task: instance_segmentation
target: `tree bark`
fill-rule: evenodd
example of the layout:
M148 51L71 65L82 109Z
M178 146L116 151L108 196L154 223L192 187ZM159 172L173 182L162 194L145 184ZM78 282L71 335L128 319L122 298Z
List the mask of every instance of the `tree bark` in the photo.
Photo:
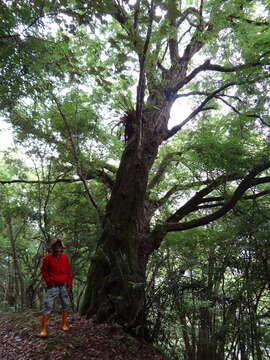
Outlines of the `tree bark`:
M164 129L157 120L164 122L157 111L148 112L143 115L143 125L141 134L136 133L129 139L122 158L111 197L107 207L103 233L97 245L96 252L90 267L85 295L81 309L81 313L89 317L95 315L99 321L114 321L121 324L134 333L146 337L145 312L145 295L146 267L149 254L153 251L153 246L150 240L150 232L149 227L151 216L145 200L149 172L157 154L158 148L164 136Z

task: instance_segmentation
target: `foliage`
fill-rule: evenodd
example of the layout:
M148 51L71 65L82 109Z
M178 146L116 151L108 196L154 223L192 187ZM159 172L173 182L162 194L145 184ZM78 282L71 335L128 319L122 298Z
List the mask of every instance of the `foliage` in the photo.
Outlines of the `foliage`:
M203 231L191 230L181 238L175 234L169 237L165 246L152 260L149 267L148 296L149 301L148 306L151 334L154 341L163 345L165 351L170 359L176 359L195 358L205 356L216 359L223 358L245 357L251 354L253 359L267 358L269 317L268 296L268 270L264 265L264 258L269 250L269 244L265 237L265 229L262 236L261 224L262 216L255 211L252 216L252 222L249 215L240 215L228 218L226 222Z

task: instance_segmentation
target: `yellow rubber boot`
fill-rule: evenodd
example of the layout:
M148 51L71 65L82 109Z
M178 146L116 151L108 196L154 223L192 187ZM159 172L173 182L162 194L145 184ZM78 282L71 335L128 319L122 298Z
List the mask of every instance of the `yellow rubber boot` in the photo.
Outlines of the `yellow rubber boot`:
M41 317L40 328L40 337L47 337L48 333L47 334L48 322L49 315L45 314L44 313Z
M69 331L69 327L67 325L67 319L68 315L67 311L63 311L62 313L61 328L64 331Z

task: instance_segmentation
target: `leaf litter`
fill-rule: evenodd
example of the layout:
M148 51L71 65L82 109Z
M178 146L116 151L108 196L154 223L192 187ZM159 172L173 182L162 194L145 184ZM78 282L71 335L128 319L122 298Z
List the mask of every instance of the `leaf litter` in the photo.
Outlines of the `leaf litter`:
M127 334L120 328L107 323L101 324L96 323L93 319L88 319L81 317L77 314L70 314L69 320L70 331L64 332L60 330L60 315L55 313L49 318L48 337L44 339L38 336L39 326L39 314L31 312L24 312L22 313L0 313L0 359L3 360L103 360L165 360L164 356L155 348L139 339L133 337Z

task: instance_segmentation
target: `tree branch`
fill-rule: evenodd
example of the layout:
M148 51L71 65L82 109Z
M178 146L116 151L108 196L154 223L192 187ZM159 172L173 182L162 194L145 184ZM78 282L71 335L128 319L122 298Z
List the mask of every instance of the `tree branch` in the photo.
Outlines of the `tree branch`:
M112 3L112 4L114 7L114 11L113 11L108 12L112 17L116 19L119 23L123 25L124 24L128 21L128 18L123 8L113 0Z
M250 24L252 24L258 26L265 26L269 25L269 22L265 21L256 21L248 19L242 18L238 16L234 15L229 15L229 17L228 18L232 20L239 20L244 21Z
M268 52L263 53L258 60L250 63L242 64L236 66L228 67L223 66L215 64L211 64L209 59L207 62L205 70L212 71L224 72L227 73L236 72L239 70L246 69L246 68L259 66L268 65L270 64L268 60L261 61L264 57L270 54L270 51L266 51Z
M193 187L197 187L205 185L208 185L213 183L213 181L217 181L219 178L215 180L209 179L202 181L197 181L189 183L183 184L178 184L173 186L163 197L158 200L154 200L158 205L158 207L162 206L171 196L179 191L187 190L192 188ZM233 174L228 176L224 177L224 183L227 181L232 181L237 180L241 177Z
M152 188L160 182L161 178L166 170L166 168L170 161L176 161L174 158L174 156L180 156L184 153L180 152L174 152L166 154L161 163L156 173L150 182L148 186L148 190L152 189Z
M204 199L203 198L202 203L206 203L209 202L209 204L202 205L196 206L198 207L193 210L195 211L203 209L209 209L211 208L224 206L224 202L225 198L223 197L214 197L210 198L211 197ZM252 194L253 195L242 196L242 200L254 200L256 199L264 196L270 194L270 190L265 190L258 193ZM267 182L269 182L270 180L270 178L269 178ZM212 204L210 202L216 202Z
M238 177L235 175L231 175L229 179L228 176L222 176L218 178L213 181L207 186L201 190L195 193L195 195L190 199L179 209L165 221L168 223L175 222L179 221L184 217L194 210L198 205L202 203L204 199L203 198L217 188L222 184L226 183L229 180L227 179L234 180Z
M180 18L178 19L177 23L177 27L179 27L186 19L188 15L193 14L199 17L200 16L200 12L195 8L194 7L190 7L188 8L182 13Z
M177 99L183 97L194 96L198 95L199 96L209 96L210 94L209 92L195 91L191 91L191 92L179 94L175 97Z
M133 28L135 32L136 33L138 29L138 19L140 8L140 6L141 0L137 0L134 6L135 12L134 10L134 15Z
M194 208L194 204L190 204L191 199L187 204L176 212L176 214L170 217L164 227L165 232L180 231L200 226L206 225L222 217L234 207L237 202L241 199L245 191L251 187L261 183L270 182L270 177L266 177L255 179L255 176L265 170L269 169L270 165L270 161L257 166L243 179L234 192L231 198L218 210L209 215L183 223L170 223L170 221L174 221L184 217L187 214ZM202 192L204 191L209 193L210 188L208 187L200 192L194 196L196 205L199 204L199 197L204 196Z
M262 197L266 195L270 194L270 188L269 190L265 190L251 195L247 195L242 197L243 200L253 200L257 198ZM203 203L210 202L217 202L224 201L225 199L224 197L218 196L216 197L209 197L204 199L203 198L201 202ZM260 182L261 183L265 183L270 182L270 177L259 178ZM258 185L260 183L257 181L256 180L256 185Z
M229 107L236 113L239 115L245 115L246 117L258 119L262 122L261 123L268 127L270 127L270 123L269 125L260 115L256 114L244 114L242 113L238 110L232 105L229 102L222 98L222 96L216 96L217 99L219 99L225 104Z
M148 50L151 36L152 32L152 27L155 7L154 6L154 0L151 0L151 3L149 11L149 18L150 20L148 25L146 37L142 53L139 53L139 63L140 65L139 80L137 88L136 107L136 119L139 125L138 127L139 131L138 137L139 141L138 140L138 145L139 147L141 143L142 131L142 122L144 102L145 88L145 63L146 57Z
M100 220L102 220L102 216L101 211L92 194L84 177L81 164L78 145L77 147L76 144L75 144L69 124L69 123L65 114L62 109L61 105L56 97L52 92L51 96L56 105L59 112L62 118L68 133L69 142L70 142L72 150L73 150L73 155L76 163L77 173L81 180L85 189L88 198L96 210L98 215L99 215Z
M4 185L7 184L23 183L28 184L43 184L48 185L60 183L69 183L82 182L81 178L70 179L60 178L59 179L51 180L26 180L22 179L6 180L0 180L0 184ZM89 180L88 178L87 180Z
M174 0L174 3L175 9L168 7L167 11L167 15L170 26L170 32L168 36L168 42L169 50L170 54L171 64L177 63L180 59L179 54L178 44L177 33L178 24L177 26L177 12L173 10L176 10L176 1Z
M228 83L222 86L218 89L208 95L204 101L184 120L180 124L175 126L170 130L169 130L165 139L166 140L173 136L174 135L187 123L194 117L199 113L206 110L205 107L205 106L211 99L215 98L218 93L236 84L233 82L230 83Z
M260 197L262 197L266 195L270 194L270 190L266 190L262 191L258 193L251 195L244 196L243 199L248 200L252 200L256 199Z
M210 60L209 59L207 60L201 65L196 68L188 75L183 79L180 80L173 89L170 89L171 92L176 94L181 88L187 84L198 74L202 71L216 71L226 73L238 72L237 71L251 67L261 66L270 64L269 60L265 61L259 61L264 57L270 54L270 51L268 51L266 52L260 56L260 59L254 62L230 67L227 67L215 64L211 64ZM187 53L191 51L191 48L190 49L186 49L186 56L185 54L183 58L185 58L185 56L190 57L190 54ZM191 47L191 45L187 45L189 46Z
M254 114L244 114L237 110L236 107L231 104L226 100L222 97L227 97L238 101L242 103L244 102L243 100L236 96L234 96L226 94L218 94L215 98L220 100L221 101L229 107L236 113L239 115L244 115L251 118L255 118L260 120L262 124L268 127L270 127L270 123L269 125L260 115ZM192 92L184 93L180 94L176 96L176 100L178 98L192 96L208 96L212 94L208 92L198 91L190 91ZM203 109L206 110L206 108Z
M201 205L197 206L194 210L195 211L203 209L207 209L223 206L224 204L224 202L218 202L214 204L209 204Z

